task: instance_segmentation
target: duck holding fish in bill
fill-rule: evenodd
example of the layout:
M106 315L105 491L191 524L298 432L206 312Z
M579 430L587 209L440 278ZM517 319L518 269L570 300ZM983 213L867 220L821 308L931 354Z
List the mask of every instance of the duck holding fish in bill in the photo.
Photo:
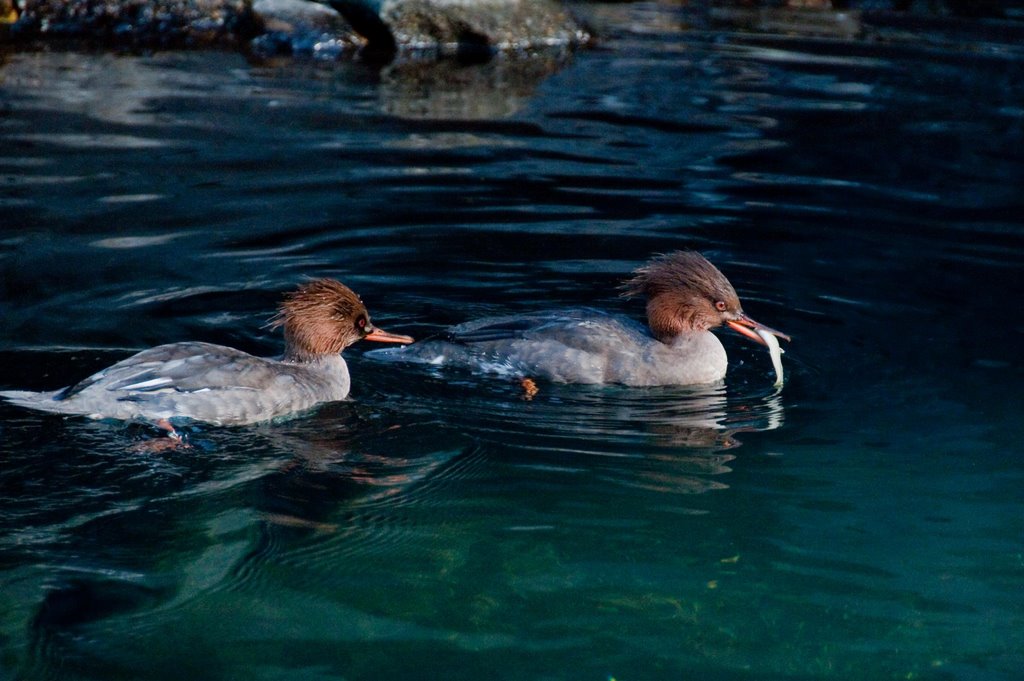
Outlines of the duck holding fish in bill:
M531 379L541 378L555 382L639 386L697 385L718 382L726 375L728 360L723 344L711 331L723 325L770 349L781 385L781 363L776 361L780 352L776 337L789 340L789 336L753 320L744 311L735 290L726 277L702 255L693 251L677 251L656 257L635 272L622 288L624 297L646 296L647 329L631 319L590 308L486 318L454 326L441 336L405 347L372 351L365 356L381 360L415 362L441 366L453 366Z
M228 347L202 342L182 342L163 345L139 352L69 387L50 392L0 391L0 396L14 404L41 411L104 418L153 422L176 436L172 422L181 419L219 425L242 425L265 421L307 410L322 403L342 400L350 393L351 379L341 351L360 340L405 344L413 342L411 337L389 333L374 326L364 305L352 290L333 279L316 279L305 283L286 296L270 326L284 328L285 352L280 358L262 358Z

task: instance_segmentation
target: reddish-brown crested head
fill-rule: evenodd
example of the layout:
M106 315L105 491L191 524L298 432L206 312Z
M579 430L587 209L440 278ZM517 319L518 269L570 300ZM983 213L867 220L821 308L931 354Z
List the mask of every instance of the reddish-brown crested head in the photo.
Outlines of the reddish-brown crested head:
M294 291L286 295L271 323L272 328L283 326L286 345L286 356L293 359L306 360L321 356L337 354L349 346L362 339L402 343L412 342L411 338L385 332L371 324L368 312L359 297L350 289L336 280L324 278L312 280L301 285Z
M681 334L705 331L744 316L741 305L733 287L723 274L702 255L693 251L676 251L656 257L634 272L634 276L624 284L624 296L646 296L648 324L656 339L668 343Z

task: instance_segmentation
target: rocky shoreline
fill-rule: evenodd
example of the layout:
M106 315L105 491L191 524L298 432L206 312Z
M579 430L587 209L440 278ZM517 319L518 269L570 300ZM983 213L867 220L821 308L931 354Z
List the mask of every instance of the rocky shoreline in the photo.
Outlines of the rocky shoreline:
M249 0L16 0L14 9L17 17L6 26L7 41L24 44L36 41L76 41L93 46L110 47L170 48L217 45L240 45L262 32L261 22Z
M306 53L331 58L350 54L388 63L401 54L414 59L452 57L470 61L486 61L498 53L529 54L542 51L574 49L592 42L591 22L582 20L602 3L576 0L571 9L560 0L0 0L0 44L20 49L55 44L105 49L141 50L219 47L248 50L261 57ZM703 3L673 0L683 11L704 13L710 23L725 24L740 31L776 30L849 38L861 34L861 18L881 11L884 20L916 12L938 17L1003 18L1011 14L1011 24L1018 27L1024 14L1020 0L711 0Z
M75 43L90 47L133 49L155 49L254 46L257 51L280 54L327 43L337 52L355 52L388 59L400 51L485 58L497 52L572 47L586 43L590 36L559 0L99 0L97 0L0 0L0 43L23 45L53 42Z

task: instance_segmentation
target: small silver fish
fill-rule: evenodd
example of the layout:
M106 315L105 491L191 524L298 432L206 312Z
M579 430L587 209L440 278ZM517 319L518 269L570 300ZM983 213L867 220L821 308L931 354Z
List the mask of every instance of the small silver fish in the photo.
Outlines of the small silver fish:
M767 331L760 329L755 329L755 331L765 343L769 349L776 376L774 387L782 387L784 383L784 375L781 357L783 352L775 335Z

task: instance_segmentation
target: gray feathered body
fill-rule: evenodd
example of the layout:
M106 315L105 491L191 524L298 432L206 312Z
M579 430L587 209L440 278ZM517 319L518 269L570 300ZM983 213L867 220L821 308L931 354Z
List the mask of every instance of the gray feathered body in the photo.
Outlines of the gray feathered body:
M713 383L724 378L727 366L726 352L718 338L707 330L680 334L669 343L657 341L646 328L627 318L588 308L487 318L452 327L442 338L430 339L407 346L370 352L365 356L380 360L415 362L525 377L540 378L563 383L601 384L609 383L638 386L691 385Z
M308 409L320 403L344 399L349 393L350 379L346 364L340 355L329 355L303 362L261 358L227 347L201 342L185 342L158 346L129 357L65 389L47 392L3 391L0 396L17 405L48 412L127 420L189 419L220 425L239 425L263 421Z

